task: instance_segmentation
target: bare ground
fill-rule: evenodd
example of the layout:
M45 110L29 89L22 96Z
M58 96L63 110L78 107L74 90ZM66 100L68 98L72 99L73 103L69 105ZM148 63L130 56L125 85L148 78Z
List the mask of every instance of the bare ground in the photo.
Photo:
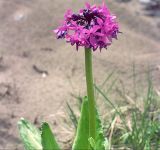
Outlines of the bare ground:
M38 124L45 119L55 126L54 131L58 137L59 141L63 142L61 138L62 136L67 136L67 132L59 131L56 128L55 118L62 112L67 100L71 103L71 99L70 93L79 94L85 94L84 60L83 49L81 49L77 52L74 48L62 41L57 41L54 36L51 30L55 28L63 17L65 10L72 7L75 11L79 8L84 5L84 0L78 2L70 0L65 1L61 0L1 0L0 3L0 149L15 149L18 147L21 149L17 127L17 122L20 117L24 117L36 124ZM125 80L126 85L130 84L129 78L132 73L133 61L137 68L137 72L142 73L146 71L148 65L152 66L151 67L154 82L157 88L160 88L160 47L159 43L160 39L160 29L157 24L160 20L156 18L147 17L143 16L138 4L137 1L121 4L114 2L108 1L108 4L111 8L113 13L117 14L123 34L119 35L119 40L115 41L113 45L107 51L95 52L94 57L94 64L95 80L97 83L101 83L109 72L116 68L119 75L119 77Z

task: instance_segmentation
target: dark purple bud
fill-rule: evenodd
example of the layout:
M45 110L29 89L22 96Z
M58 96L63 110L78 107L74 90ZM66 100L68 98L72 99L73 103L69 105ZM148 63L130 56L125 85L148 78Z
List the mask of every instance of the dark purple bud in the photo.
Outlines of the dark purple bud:
M65 31L59 31L57 34L57 39L65 38L65 36L67 32Z
M73 14L72 16L72 20L75 21L79 20L80 18L81 20L81 16L78 14Z

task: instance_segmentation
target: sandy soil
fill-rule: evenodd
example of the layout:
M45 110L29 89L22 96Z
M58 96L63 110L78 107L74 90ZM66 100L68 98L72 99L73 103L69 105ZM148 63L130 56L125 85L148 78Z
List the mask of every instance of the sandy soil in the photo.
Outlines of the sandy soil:
M63 17L65 10L72 7L75 11L79 8L84 5L84 0L78 2L70 0L42 0L0 0L0 149L16 149L17 147L21 147L17 127L17 122L20 117L24 117L39 125L40 121L47 120L52 124L54 124L58 113L63 111L66 101L72 102L71 93L78 94L85 94L84 60L83 49L81 49L77 52L74 48L62 41L57 41L54 36L51 30L55 28ZM117 14L123 34L119 35L119 40L115 41L108 51L96 52L94 54L94 64L95 80L97 83L101 83L110 71L116 69L119 75L119 77L125 80L126 85L130 84L129 78L132 73L132 67L134 62L138 72L142 73L146 71L148 64L151 66L152 73L155 84L159 89L160 81L160 47L159 43L160 39L160 28L158 27L159 19L144 16L137 1L122 4L108 0L108 4L112 10L113 13ZM54 129L54 130L60 142L61 140L60 136L64 133L59 134L60 131Z

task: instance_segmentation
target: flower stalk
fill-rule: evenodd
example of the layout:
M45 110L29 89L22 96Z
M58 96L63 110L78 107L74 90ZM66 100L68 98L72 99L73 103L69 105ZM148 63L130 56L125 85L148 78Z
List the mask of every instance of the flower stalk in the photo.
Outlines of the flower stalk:
M89 111L88 109L89 113L89 137L92 137L94 140L96 137L96 121L95 106L95 102L94 89L93 80L92 65L92 50L87 48L85 48L85 67L86 79L87 91L89 106Z

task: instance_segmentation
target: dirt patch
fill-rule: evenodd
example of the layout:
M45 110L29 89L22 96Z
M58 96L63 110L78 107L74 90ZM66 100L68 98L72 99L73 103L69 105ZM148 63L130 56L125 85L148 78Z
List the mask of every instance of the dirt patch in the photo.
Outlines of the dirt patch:
M3 104L3 102L6 103L17 103L18 105L19 102L18 91L15 85L11 85L8 83L0 83L0 100Z

